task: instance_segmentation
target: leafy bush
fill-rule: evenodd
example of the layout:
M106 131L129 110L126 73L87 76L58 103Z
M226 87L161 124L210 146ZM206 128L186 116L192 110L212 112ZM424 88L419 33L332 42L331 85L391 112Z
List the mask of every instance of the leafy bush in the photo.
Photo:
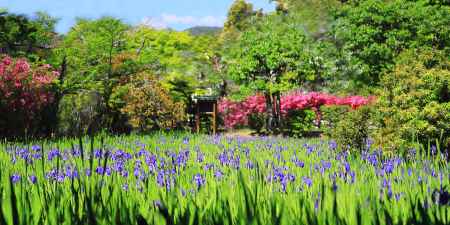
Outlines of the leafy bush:
M257 132L255 133L261 133L264 127L265 123L265 115L260 113L253 113L248 116L248 124L249 128L255 131Z
M306 134L314 129L314 122L316 117L314 112L311 110L292 110L294 111L290 111L286 117L284 127L285 133L289 135L289 136L298 137L302 137L306 135Z
M370 134L370 119L373 112L371 106L364 106L354 110L350 111L341 117L340 121L336 123L336 125L331 131L331 137L336 141L338 145L341 149L345 149L349 148L359 150L363 150L365 147Z
M152 75L145 73L141 73L132 77L129 86L129 94L125 98L126 105L120 111L128 115L130 124L141 131L146 131L150 129L173 128L179 123L184 120L185 115L184 110L185 108L183 103L179 102L174 102L166 89L164 89Z
M25 59L14 59L8 56L0 57L0 134L12 137L17 137L27 135L37 135L42 127L47 121L41 121L42 113L54 100L54 94L53 90L55 81L59 76L58 72L52 70L49 65L36 66L32 65Z
M320 109L322 113L322 118L321 129L324 133L326 136L331 137L333 133L333 132L337 125L345 116L349 111L351 108L348 106L337 105L335 106L322 106Z
M58 132L62 135L72 136L75 135L80 135L84 134L88 132L91 133L99 130L101 125L101 120L99 119L101 116L101 112L105 109L105 105L102 103L102 99L100 94L93 91L85 91L74 94L67 95L62 98L59 104L59 110L58 114L59 122Z
M380 98L377 106L378 112L377 122L380 128L377 132L377 142L391 149L404 145L408 146L415 139L424 144L437 140L442 147L450 147L450 93L448 87L450 80L450 61L444 54L437 51L423 51L410 51L406 52L402 55L392 73L385 75L382 80L383 89L380 90Z

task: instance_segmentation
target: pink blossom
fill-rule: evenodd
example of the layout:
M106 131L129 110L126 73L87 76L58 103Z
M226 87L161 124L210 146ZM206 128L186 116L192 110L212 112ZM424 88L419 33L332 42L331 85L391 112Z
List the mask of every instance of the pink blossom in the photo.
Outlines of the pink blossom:
M294 92L287 95L282 96L280 106L282 116L286 116L289 112L294 110L311 109L316 113L316 123L319 124L321 119L320 107L323 106L342 105L346 105L355 109L361 106L366 105L373 101L376 98L372 96L367 98L362 96L355 96L339 97L325 93L315 92L306 93ZM234 102L225 98L220 101L218 109L224 118L225 126L229 128L241 125L246 125L248 122L248 116L252 114L261 114L266 112L266 103L265 98L262 94L258 94L249 97L241 102Z
M53 94L49 89L50 85L59 75L57 72L51 71L49 66L45 65L37 68L33 67L33 69L25 59L17 59L15 60L8 56L3 56L0 60L0 95L6 106L3 110L4 112L15 113L19 111L25 113L26 119L31 119L34 114L53 100Z

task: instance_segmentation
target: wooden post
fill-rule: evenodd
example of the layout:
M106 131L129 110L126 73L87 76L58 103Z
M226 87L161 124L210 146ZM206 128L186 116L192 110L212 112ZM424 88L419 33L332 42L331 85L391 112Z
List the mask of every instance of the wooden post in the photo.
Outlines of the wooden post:
M196 107L196 132L199 133L200 131L200 109L199 102L197 102Z
M212 114L213 118L212 124L213 128L213 135L217 134L216 133L217 127L217 102L216 100L213 104L213 116Z

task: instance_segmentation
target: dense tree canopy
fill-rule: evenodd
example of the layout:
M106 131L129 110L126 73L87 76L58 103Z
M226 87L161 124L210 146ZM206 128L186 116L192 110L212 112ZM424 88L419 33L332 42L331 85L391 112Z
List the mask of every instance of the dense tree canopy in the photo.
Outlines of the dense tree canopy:
M57 21L56 19L43 12L36 13L32 18L22 15L13 14L6 11L0 12L0 54L8 54L12 56L20 56L27 57L33 60L43 60L49 57L52 48L55 43L57 36L54 30L55 25Z
M432 3L428 1L416 1L396 0L392 1L370 0L366 1L351 1L340 9L336 15L336 22L332 32L335 35L345 51L350 52L355 62L360 69L360 73L355 77L351 78L356 82L359 82L369 86L378 85L382 73L391 71L395 63L395 59L403 50L411 48L419 48L427 47L431 49L440 49L450 55L450 28L449 24L450 18L450 6L438 2Z

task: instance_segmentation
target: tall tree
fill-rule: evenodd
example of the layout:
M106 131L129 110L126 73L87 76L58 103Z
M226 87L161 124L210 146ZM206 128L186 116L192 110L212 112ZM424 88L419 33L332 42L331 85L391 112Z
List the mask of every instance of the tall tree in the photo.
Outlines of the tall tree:
M126 37L129 26L117 19L109 17L104 17L97 20L78 19L77 23L68 33L59 49L56 50L57 54L67 63L67 73L62 87L65 93L76 93L80 90L88 90L98 92L102 97L104 107L102 115L106 116L106 122L107 127L113 126L118 118L117 117L118 112L112 108L109 103L114 87L127 75L124 71L124 65L130 67L134 64L132 60L124 54L126 49Z
M275 128L279 127L281 122L280 103L280 92L290 88L293 80L300 81L306 79L299 70L300 62L305 61L304 48L306 38L303 32L294 21L278 16L268 16L249 30L243 33L241 38L233 48L228 60L229 67L228 71L231 76L238 84L242 85L241 89L247 89L251 91L263 92L266 99L266 108L268 117L266 119L266 128L270 133Z
M254 11L253 5L250 3L248 3L244 0L235 0L228 11L227 18L225 22L223 31L220 37L225 41L230 41L234 40L237 36L251 25L251 19L256 15L261 14L261 11Z
M0 53L10 55L15 57L17 56L26 57L34 61L44 60L48 57L50 53L57 36L54 30L57 19L54 18L43 12L38 12L31 18L24 15L20 15L9 13L5 10L0 13Z
M273 0L277 3L276 12L284 14L288 14L293 17L302 24L306 32L310 35L315 38L323 38L326 36L326 32L330 29L334 21L333 18L333 12L341 6L341 0Z

